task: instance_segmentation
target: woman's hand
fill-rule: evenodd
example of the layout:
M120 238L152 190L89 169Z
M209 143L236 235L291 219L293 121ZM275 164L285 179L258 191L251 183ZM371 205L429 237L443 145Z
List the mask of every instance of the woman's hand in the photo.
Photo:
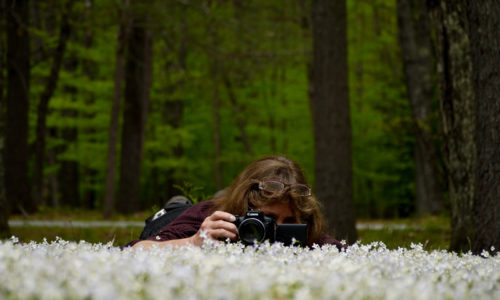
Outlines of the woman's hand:
M226 212L220 211L215 211L203 221L197 233L190 238L190 243L194 245L199 246L203 245L203 238L206 237L215 240L228 238L232 240L236 240L238 236L237 232L237 228L234 223L230 223L235 221L235 217L231 214Z

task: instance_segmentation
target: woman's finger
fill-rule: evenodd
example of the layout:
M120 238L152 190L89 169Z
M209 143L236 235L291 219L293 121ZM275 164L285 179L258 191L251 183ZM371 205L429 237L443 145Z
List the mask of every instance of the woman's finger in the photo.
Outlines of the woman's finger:
M229 222L221 220L219 220L212 223L212 228L217 229L224 229L228 231L236 234L238 232L237 228L234 223Z
M228 238L233 240L237 238L237 235L234 233L230 231L226 230L222 228L218 228L220 229L215 229L208 232L207 231L207 235L211 238L216 240L219 239L223 239Z
M229 222L233 222L236 220L235 216L229 213L222 211L215 211L215 212L211 214L208 218L213 221L222 220Z

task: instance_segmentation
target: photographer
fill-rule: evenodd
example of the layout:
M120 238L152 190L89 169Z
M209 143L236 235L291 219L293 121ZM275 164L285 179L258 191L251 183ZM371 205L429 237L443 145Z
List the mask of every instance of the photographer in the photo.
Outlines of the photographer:
M270 156L258 160L252 163L238 175L230 187L223 193L211 200L200 203L188 208L172 222L167 225L157 234L152 236L146 240L131 241L127 246L150 248L153 245L184 245L189 244L201 246L204 238L219 240L229 239L233 241L238 241L238 228L234 223L237 215L244 216L248 210L259 210L274 220L276 224L296 224L303 223L307 224L307 239L304 243L309 246L313 245L334 244L341 248L340 243L323 232L323 220L318 203L311 194L311 190L306 183L304 175L298 164L286 158L279 156Z

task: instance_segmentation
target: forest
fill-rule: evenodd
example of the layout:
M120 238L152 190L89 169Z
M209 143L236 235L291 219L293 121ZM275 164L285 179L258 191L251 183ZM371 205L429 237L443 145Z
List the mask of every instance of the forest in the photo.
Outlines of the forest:
M451 250L500 248L500 143L497 132L500 127L500 35L500 3L495 1L399 0L170 0L166 1L98 0L0 0L2 15L0 19L0 207L0 232L7 237L9 214L31 214L41 207L69 207L99 210L106 219L117 213L131 213L162 205L173 195L184 194L197 202L205 200L228 185L249 162L266 155L283 155L300 163L316 196L321 203L331 231L340 239L356 240L355 219L385 219L444 214L452 220Z

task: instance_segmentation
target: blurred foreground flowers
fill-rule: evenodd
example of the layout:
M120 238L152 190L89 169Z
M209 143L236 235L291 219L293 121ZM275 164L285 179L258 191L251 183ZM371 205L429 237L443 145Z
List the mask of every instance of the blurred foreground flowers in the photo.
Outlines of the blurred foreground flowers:
M284 247L279 244L264 244L258 247L244 247L239 244L207 244L202 248L193 247L152 249L147 251L140 249L121 249L110 244L77 243L58 240L51 242L22 244L14 239L0 243L0 299L476 299L500 299L500 256L458 254L445 251L426 252L421 245L414 245L409 249L388 250L381 242L367 245L355 245L340 253L334 246L310 249Z

